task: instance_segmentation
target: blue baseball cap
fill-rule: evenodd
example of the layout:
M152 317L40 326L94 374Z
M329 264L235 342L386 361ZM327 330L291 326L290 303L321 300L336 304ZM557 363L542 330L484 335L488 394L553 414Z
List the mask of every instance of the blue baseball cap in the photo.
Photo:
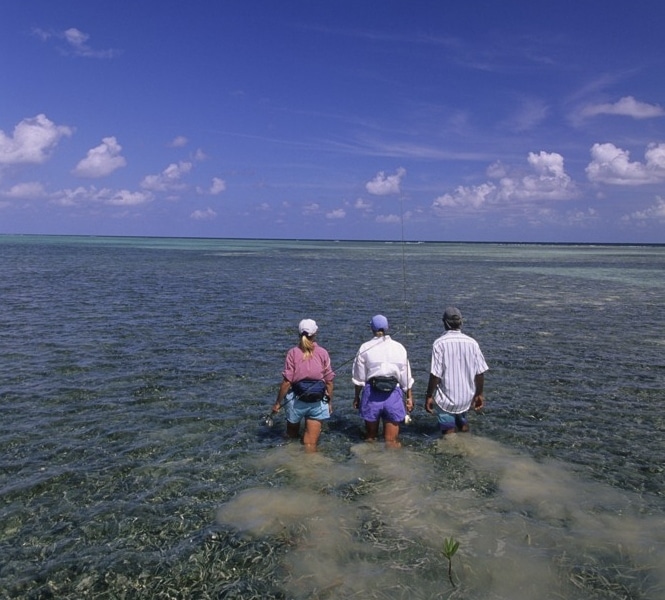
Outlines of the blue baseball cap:
M386 317L380 314L374 316L371 320L370 325L374 333L380 330L387 332L389 327L388 321Z

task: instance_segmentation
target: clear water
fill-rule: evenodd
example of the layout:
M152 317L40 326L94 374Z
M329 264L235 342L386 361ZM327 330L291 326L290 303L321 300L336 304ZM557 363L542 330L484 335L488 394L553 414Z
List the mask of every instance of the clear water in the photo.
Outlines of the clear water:
M2 236L0 250L0 598L427 598L518 599L665 598L665 393L665 247L428 244ZM378 311L389 316L394 336L408 348L416 377L414 423L402 429L403 449L393 451L360 442L361 421L352 408L350 364L356 349L368 336L368 319ZM285 442L283 415L269 429L261 422L275 397L285 351L295 343L295 325L303 317L315 318L338 373L333 417L324 429L318 455L305 455L298 443ZM432 341L440 334L442 309L456 303L466 317L465 331L478 339L488 362L485 414L472 416L472 433L440 441L434 421L422 408ZM460 543L449 578L442 540L452 537Z

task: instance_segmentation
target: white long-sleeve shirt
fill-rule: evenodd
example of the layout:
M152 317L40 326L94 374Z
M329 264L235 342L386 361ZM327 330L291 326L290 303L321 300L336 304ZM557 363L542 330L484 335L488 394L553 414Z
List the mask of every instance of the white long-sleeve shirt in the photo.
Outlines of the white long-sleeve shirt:
M352 369L352 379L354 384L362 386L374 376L392 376L396 377L402 390L406 391L413 386L414 380L411 375L411 370L406 350L402 344L392 339L387 335L375 337L362 345L359 349L354 361Z

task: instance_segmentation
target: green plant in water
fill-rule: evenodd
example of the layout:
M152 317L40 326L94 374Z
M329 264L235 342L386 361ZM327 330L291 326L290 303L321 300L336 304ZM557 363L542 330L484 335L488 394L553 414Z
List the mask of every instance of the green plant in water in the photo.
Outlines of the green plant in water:
M459 547L459 542L452 537L450 538L444 538L443 549L443 553L445 557L448 561L448 576L451 583L453 587L455 587L455 583L453 579L452 572L452 559Z

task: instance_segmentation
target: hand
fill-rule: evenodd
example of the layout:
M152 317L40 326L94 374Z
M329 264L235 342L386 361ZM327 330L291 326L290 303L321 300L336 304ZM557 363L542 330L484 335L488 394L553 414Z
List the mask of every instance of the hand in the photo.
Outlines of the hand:
M411 413L413 411L414 407L414 403L412 398L407 398L406 401L406 409L408 413Z
M473 403L473 407L476 412L478 412L482 410L484 406L484 397L482 394L478 394L474 396Z
M272 408L272 412L273 414L278 413L281 407L281 403L276 401Z
M426 398L425 405L425 409L428 413L433 414L434 412L433 405L434 407L434 401L433 397L429 396Z
M357 410L359 409L359 405L360 401L359 398L355 398L353 404L353 408Z

